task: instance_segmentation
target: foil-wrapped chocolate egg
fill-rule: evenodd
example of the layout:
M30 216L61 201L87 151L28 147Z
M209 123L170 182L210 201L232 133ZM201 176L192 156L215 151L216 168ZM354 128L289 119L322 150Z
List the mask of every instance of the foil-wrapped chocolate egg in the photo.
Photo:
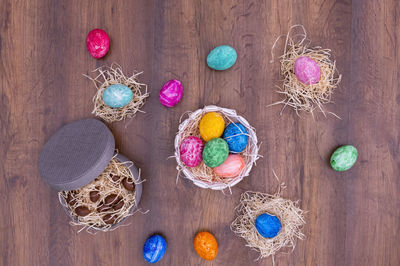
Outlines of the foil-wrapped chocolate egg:
M193 136L189 136L184 139L180 145L179 149L181 162L182 161L186 166L191 167L195 167L197 166L201 163L202 159L202 154L204 146L204 145L201 139L197 137Z
M167 107L172 107L179 103L182 97L183 92L183 88L181 82L178 80L171 80L166 83L165 83L160 91L159 95L159 99L161 104Z

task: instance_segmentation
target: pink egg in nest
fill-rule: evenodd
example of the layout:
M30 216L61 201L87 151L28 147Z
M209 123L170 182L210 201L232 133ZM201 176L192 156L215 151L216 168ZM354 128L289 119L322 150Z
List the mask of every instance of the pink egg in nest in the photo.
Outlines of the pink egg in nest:
M200 138L193 136L189 136L184 139L180 145L179 151L180 153L180 158L181 160L186 166L191 167L195 167L199 165L202 161L202 153L204 146L204 144Z
M224 163L223 162L220 166L213 168L213 169L215 173L216 174L221 177L235 177L239 175L245 166L245 164L244 160L241 155L235 154L230 154L227 158Z
M182 98L183 90L181 82L178 80L171 80L166 83L165 83L160 91L159 98L161 104L167 107L172 107L176 105L181 99Z
M320 79L321 75L321 70L316 61L309 57L303 56L297 58L294 64L294 71L296 76L298 80L304 84L308 85L317 83Z
M108 35L104 30L100 29L94 29L87 34L86 42L87 48L90 54L95 58L100 58L105 56L109 49L110 44L110 40Z

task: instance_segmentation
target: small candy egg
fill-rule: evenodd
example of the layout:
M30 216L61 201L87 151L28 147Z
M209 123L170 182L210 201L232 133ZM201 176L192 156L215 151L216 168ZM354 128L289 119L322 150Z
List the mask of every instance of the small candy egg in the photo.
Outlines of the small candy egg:
M228 69L234 65L236 61L237 57L237 53L236 53L235 49L227 45L222 45L215 48L208 54L207 59L207 63L209 67L215 70L224 70Z
M230 151L238 153L243 151L247 145L248 140L247 131L245 127L240 123L230 123L225 129L223 134L223 138L227 141L228 145Z
M184 139L180 145L179 149L181 162L182 161L186 166L190 167L194 167L197 166L201 163L202 159L202 154L204 146L204 145L201 139L197 137L193 136L189 136Z
M258 216L255 221L255 225L257 230L260 235L266 238L272 238L276 236L277 236L281 229L281 223L278 217L265 213Z
M218 138L222 136L224 130L225 124L223 117L219 114L215 112L210 112L208 113L207 113L202 117L200 121L199 128L200 134L204 141L208 142L210 140L214 138Z
M107 214L102 218L105 223L111 225L115 223L116 217L115 215L111 214Z
M358 152L356 148L354 146L348 145L344 145L335 150L330 159L330 163L333 169L337 171L344 171L348 170L354 165L356 161L358 156Z
M121 108L125 106L130 103L133 97L133 93L131 89L128 87L124 85L120 84L113 84L115 85L111 85L105 89L103 93L102 98L105 104L112 108Z
M229 149L227 144L226 141L221 138L214 138L207 142L204 148L202 155L204 163L208 166L213 168L218 166L222 164L227 158L229 154Z
M90 211L86 206L79 206L75 208L75 212L77 215L82 217L87 215L91 212Z
M195 250L200 257L206 260L212 260L216 258L218 250L218 244L215 238L211 233L207 232L199 232L195 237L193 242Z
M317 83L320 80L321 72L320 68L316 61L309 57L303 56L297 58L294 64L294 71L296 76L298 80L304 84L308 85Z
M166 83L165 83L160 91L159 95L159 99L161 104L167 107L172 107L176 105L181 99L183 90L181 82L178 80L171 80Z
M111 194L107 196L104 200L105 205L111 205L115 202L117 201L118 195L116 194Z
M130 178L125 177L122 181L123 182L121 182L124 188L129 191L134 191L135 189L135 184L132 178L128 177Z
M213 168L213 169L215 173L216 174L221 177L235 177L239 175L245 166L245 164L244 160L240 155L236 154L229 154L227 158L224 163L223 163L217 167Z
M92 29L87 36L86 41L87 49L92 56L97 59L102 57L105 56L109 49L110 41L108 34L103 30L101 29Z
M96 202L99 200L100 196L100 195L99 191L94 191L96 190L92 191L89 193L89 197L91 201L95 203Z
M149 263L155 263L161 260L165 253L166 252L167 244L164 238L160 235L156 234L148 238L145 243L143 249L143 256L145 260Z

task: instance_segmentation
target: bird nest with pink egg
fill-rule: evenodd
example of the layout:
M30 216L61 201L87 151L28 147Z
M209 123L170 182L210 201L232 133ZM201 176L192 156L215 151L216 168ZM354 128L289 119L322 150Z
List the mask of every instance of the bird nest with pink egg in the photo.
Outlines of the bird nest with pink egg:
M325 117L326 115L323 105L331 102L332 93L341 81L341 76L336 67L336 62L331 60L331 49L322 49L320 46L310 47L310 42L307 38L307 34L303 25L293 25L290 29L286 36L286 40L283 55L280 56L280 73L283 77L283 84L277 92L283 95L284 99L271 105L284 104L281 115L286 106L292 107L298 115L301 110L313 114L314 110L319 110ZM275 46L282 36L279 36L275 42L272 49L272 60L274 57L273 51ZM293 34L296 29L300 29L300 33ZM337 117L333 112L327 112Z
M181 123L174 142L178 173L177 178L182 175L193 182L196 186L218 190L229 189L241 181L244 177L248 176L253 166L260 156L258 153L259 149L258 142L255 130L242 116L237 115L236 111L216 106L208 106L193 112L187 112L189 117Z
M126 118L131 118L135 116L137 112L143 112L141 109L145 103L146 98L149 97L146 84L139 83L137 78L142 73L134 73L130 76L126 76L123 72L121 67L118 64L114 63L109 67L101 67L91 71L98 74L94 77L83 75L92 80L97 90L97 92L93 99L94 107L92 113L101 118L107 122L112 122L124 120Z

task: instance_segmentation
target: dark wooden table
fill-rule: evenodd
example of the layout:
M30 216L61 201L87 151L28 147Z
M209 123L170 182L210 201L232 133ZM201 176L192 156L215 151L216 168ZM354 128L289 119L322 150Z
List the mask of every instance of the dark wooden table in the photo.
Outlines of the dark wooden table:
M288 187L281 195L294 200L300 199L302 209L308 210L304 232L308 238L298 242L293 254L276 256L276 265L400 265L400 259L400 106L400 75L400 1L390 0L219 1L107 1L0 0L0 200L0 239L1 265L145 265L142 255L142 244L151 233L160 232L167 236L168 250L160 265L272 265L270 258L254 262L258 255L246 247L243 239L236 237L229 229L240 194L247 190L275 193L278 184L272 173L273 169ZM136 162L145 178L141 208L150 211L147 215L137 214L127 220L126 226L109 233L88 234L70 226L68 218L57 201L57 192L49 188L38 175L37 161L40 150L47 139L65 123L91 116L94 87L82 74L113 62L119 63L126 72L144 71L139 80L148 84L151 96L144 107L145 112L128 121L110 125L120 151ZM174 159L166 160L174 151L173 142L181 113L211 104L235 109L256 128L263 157L247 178L233 188L233 195L198 188L185 179L175 183L176 172ZM336 103L326 107L343 119L318 116L315 120L309 115L296 116L293 111L287 110L280 116L281 107L265 107L281 97L274 91L279 82L279 64L270 64L272 43L281 34L285 34L290 26L297 23L305 25L313 44L332 49L343 80L333 99ZM238 61L229 71L215 72L206 66L205 59L211 48L228 43L238 51ZM340 174L330 169L328 162L331 152L341 144L354 144L359 150L358 163L349 171ZM203 229L213 232L219 243L219 254L214 262L205 262L196 255L192 245L194 233ZM85 37L90 30L99 27L105 29L111 37L111 50L104 59L96 60L86 52ZM169 79L180 79L184 87L184 98L175 108L165 109L158 101L159 88Z

